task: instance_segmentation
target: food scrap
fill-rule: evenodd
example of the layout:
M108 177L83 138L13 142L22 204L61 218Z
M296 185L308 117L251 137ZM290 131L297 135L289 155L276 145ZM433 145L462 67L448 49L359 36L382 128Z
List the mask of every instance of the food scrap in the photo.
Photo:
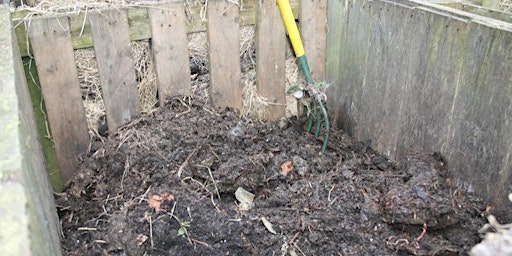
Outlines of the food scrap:
M164 193L160 195L158 195L154 194L149 197L148 203L150 207L156 209L154 210L158 212L160 210L160 206L163 201L167 200L171 201L174 200L174 196L172 194L168 193Z
M293 165L291 161L287 161L281 165L281 172L283 176L287 176L288 174L292 172L293 168Z

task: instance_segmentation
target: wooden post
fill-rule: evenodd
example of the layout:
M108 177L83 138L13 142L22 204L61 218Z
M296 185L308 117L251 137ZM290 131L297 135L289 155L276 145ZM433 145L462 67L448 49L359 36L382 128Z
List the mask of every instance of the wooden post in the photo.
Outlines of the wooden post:
M264 98L269 104L267 108L268 114L268 121L275 121L285 116L286 102L285 81L286 37L285 29L276 0L262 0L257 2L256 48L257 50L256 63L256 81L259 95Z
M162 107L167 97L178 95L191 95L190 68L186 29L186 18L182 2L176 3L168 3L154 7L148 8L148 13L150 22L152 37L152 47L158 82L158 88L160 104Z
M35 59L43 96L48 115L52 136L60 166L62 177L65 182L71 179L79 163L78 156L87 152L90 140L87 127L86 117L81 95L71 39L67 17L59 18L32 19L29 36Z
M241 79L240 56L239 29L239 6L228 1L222 0L210 0L208 3L208 29L207 33L208 37L209 47L210 83L210 96L215 107L220 108L230 107L238 109L242 108L242 90Z
M311 72L315 82L320 82L325 80L326 47L327 29L327 0L302 0L300 7L300 29L303 42Z
M110 131L116 130L121 125L128 122L140 113L139 106L137 84L135 74L135 70L130 39L127 15L125 10L113 9L103 12L95 12L90 15L90 19L95 52L98 65L99 72L108 125Z

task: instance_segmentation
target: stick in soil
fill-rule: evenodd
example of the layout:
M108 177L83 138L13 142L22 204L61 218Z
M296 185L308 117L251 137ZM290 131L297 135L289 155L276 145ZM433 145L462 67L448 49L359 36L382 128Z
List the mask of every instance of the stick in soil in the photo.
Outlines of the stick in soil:
M190 180L198 184L199 184L199 186L207 192L209 193L212 204L217 211L217 212L221 212L217 205L214 201L214 197L213 193L211 193L205 185L191 177L186 177L181 180L181 182L184 182L186 180Z
M124 182L126 174L126 173L129 169L130 167L130 163L129 163L131 156L127 157L129 158L126 158L124 169L121 181L121 192L125 191L124 190Z
M177 173L177 177L180 178L182 173L184 169L187 165L190 166L190 160L193 155L200 149L198 148L196 148L189 154L185 160L180 166Z
M154 246L153 236L152 223L152 217L153 216L149 215L149 222L150 234L150 238L151 248L155 247Z
M196 166L202 167L207 169L209 173L210 178L211 177L213 185L214 185L217 196L219 200L221 199L218 187L217 188L217 183L214 178L210 168L207 166L202 165L198 165Z
M148 192L149 194L149 192L151 188L151 184L146 191L145 192L145 193L140 196L136 197L136 200L138 197L139 201L138 203L140 203L138 204L143 203L141 202L148 199L146 199Z

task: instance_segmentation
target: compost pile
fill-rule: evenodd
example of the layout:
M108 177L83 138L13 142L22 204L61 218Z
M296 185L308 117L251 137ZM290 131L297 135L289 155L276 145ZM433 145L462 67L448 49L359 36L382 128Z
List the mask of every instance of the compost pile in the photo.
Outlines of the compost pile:
M357 142L341 131L333 131L326 154L319 154L321 141L305 132L303 120L293 119L271 124L240 117L232 110L217 111L190 98L172 99L157 111L138 119L101 141L92 144L90 155L85 157L76 176L63 192L56 196L63 234L62 246L64 255L465 255L480 239L478 232L485 222L483 215L486 205L479 199L451 187L446 172L446 164L439 154L413 151L396 164L373 150L369 141L365 143Z

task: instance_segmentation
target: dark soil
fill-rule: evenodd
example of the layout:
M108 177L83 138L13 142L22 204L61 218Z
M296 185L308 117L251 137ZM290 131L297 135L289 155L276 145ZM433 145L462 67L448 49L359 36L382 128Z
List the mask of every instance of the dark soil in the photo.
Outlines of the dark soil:
M126 126L103 142L96 142L75 178L64 192L56 196L63 232L62 246L65 255L425 255L466 255L472 246L479 242L478 230L484 223L483 213L486 207L481 200L449 186L445 163L439 154L412 151L400 162L392 162L373 150L369 144L356 141L341 131L332 130L329 145L325 154L319 154L321 141L306 133L300 120L289 120L278 125L261 123L253 120L240 119L234 111L217 112L201 104L179 100L173 100L151 116L145 116ZM242 212L234 195L239 186L256 195L251 209ZM175 200L162 200L159 211L149 206L149 198L164 195L169 192ZM284 177L281 166L291 160L293 171ZM262 217L273 225L275 234L265 227Z

